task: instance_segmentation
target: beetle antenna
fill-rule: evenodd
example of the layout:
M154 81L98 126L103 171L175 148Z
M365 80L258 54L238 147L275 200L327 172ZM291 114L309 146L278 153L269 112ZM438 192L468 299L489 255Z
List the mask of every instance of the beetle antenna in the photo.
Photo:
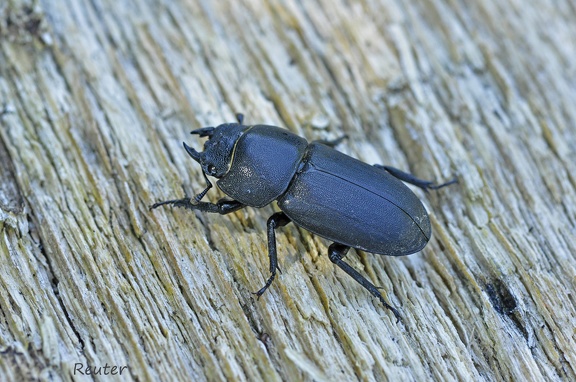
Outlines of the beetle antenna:
M188 154L196 161L200 163L200 161L201 153L189 146L184 142L183 141L183 145Z
M213 127L206 127L202 128L191 131L191 134L195 134L200 136L201 137L207 137L211 138L214 132L215 128Z

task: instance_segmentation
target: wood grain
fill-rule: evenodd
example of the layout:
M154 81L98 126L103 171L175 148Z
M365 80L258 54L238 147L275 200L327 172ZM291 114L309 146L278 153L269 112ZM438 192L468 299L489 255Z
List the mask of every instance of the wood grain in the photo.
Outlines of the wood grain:
M260 1L224 2L169 0L116 1L9 0L0 6L0 371L5 380L233 380L363 380L576 380L576 198L573 166L576 161L576 9L572 1L337 1ZM332 139L345 133L350 137L339 149L369 163L385 163L438 182L458 175L459 184L427 195L416 189L431 214L434 237L422 252L399 259L352 251L347 257L353 266L375 282L404 318L401 324L370 295L329 261L326 241L290 224L277 235L281 274L260 301L252 295L269 276L264 224L276 207L242 210L224 217L173 209L148 210L152 202L197 193L204 187L200 169L181 149L181 140L201 147L188 133L195 128L232 121L237 110L246 114L246 122L280 125L311 139ZM82 376L76 364L104 373L126 366L121 375ZM208 197L214 202L223 195L214 189Z

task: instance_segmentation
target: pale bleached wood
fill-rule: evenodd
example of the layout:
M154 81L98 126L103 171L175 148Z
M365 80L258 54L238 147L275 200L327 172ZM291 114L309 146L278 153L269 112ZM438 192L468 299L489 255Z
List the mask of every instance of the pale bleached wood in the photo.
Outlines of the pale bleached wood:
M476 2L414 1L211 2L207 1L10 1L0 6L0 101L3 105L0 135L0 373L4 379L80 380L74 364L127 366L121 380L576 380L575 234L576 92L576 11L571 1L547 2L480 1ZM180 147L191 129L233 120L235 111L245 112L247 122L279 125L312 139L331 139L344 133L351 137L339 149L370 163L387 163L424 178L445 180L457 173L458 185L421 196L430 212L435 236L423 252L399 259L352 251L348 261L382 288L388 300L401 311L403 322L397 325L392 315L326 258L327 242L291 225L277 234L282 274L258 302L251 295L269 276L264 223L275 207L243 210L224 217L167 209L150 212L147 206L156 201L198 192L204 186L200 170ZM208 196L213 202L223 195L214 189Z

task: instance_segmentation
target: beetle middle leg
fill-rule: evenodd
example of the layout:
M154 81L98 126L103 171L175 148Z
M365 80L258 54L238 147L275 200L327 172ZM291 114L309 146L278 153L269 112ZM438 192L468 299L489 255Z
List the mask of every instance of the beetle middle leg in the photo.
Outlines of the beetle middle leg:
M457 183L458 179L456 177L449 181L438 185L434 184L434 182L420 179L411 174L402 171L393 167L376 164L373 166L384 170L390 174L400 180L413 185L422 189L427 193L429 188L435 190L452 184Z
M333 148L339 144L343 141L349 137L345 134L333 140L315 140L310 143L320 143L329 147Z
M258 291L254 293L259 298L268 288L272 283L276 275L276 271L281 269L278 268L277 255L276 241L275 234L275 229L286 225L292 221L283 212L279 212L274 214L268 219L267 224L268 248L269 253L270 269L270 276L263 287Z
M356 270L343 260L350 248L351 247L336 243L332 243L328 249L329 259L336 265L344 271L362 286L370 292L373 296L378 298L383 305L388 309L392 311L398 322L402 318L397 310L386 302L378 290L378 288L370 282Z

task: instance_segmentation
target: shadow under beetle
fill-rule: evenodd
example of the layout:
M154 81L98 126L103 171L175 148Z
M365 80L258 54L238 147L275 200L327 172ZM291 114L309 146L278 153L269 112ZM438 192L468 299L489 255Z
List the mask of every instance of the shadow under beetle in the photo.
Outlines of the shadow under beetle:
M207 138L201 153L183 143L188 154L201 165L207 187L194 197L159 202L152 205L151 209L166 205L213 213L227 214L248 206L260 208L276 200L281 212L275 213L267 220L267 230L270 267L270 276L263 287L255 293L259 298L272 283L278 269L275 230L291 222L333 242L328 249L330 260L357 281L400 319L398 311L386 302L376 287L347 263L343 259L351 247L378 254L393 256L407 255L420 251L430 239L431 228L428 214L418 198L401 180L426 190L436 189L455 183L456 179L437 185L388 166L370 165L332 149L343 137L334 141L315 141L308 143L305 139L279 127L263 125L243 126L243 114L237 114L237 122L196 129L190 133ZM234 200L221 199L216 204L201 201L212 186L207 175L218 178L217 186Z

